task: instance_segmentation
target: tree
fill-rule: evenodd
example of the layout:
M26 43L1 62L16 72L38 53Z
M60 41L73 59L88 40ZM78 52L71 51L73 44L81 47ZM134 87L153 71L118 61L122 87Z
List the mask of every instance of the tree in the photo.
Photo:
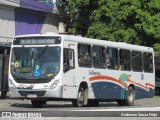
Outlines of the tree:
M113 41L118 41L149 46L153 47L155 43L156 48L160 48L160 47L157 47L160 37L160 7L159 0L97 0L69 0L66 9L69 13L72 21L70 22L68 32L72 34L80 34L83 36Z
M92 11L96 9L97 7L96 1L95 0L91 1L93 0L66 0L66 7L65 9L67 13L68 13L70 17L70 21L67 21L67 26L66 30L69 34L73 34L85 36L87 32L91 22L90 19L90 18Z

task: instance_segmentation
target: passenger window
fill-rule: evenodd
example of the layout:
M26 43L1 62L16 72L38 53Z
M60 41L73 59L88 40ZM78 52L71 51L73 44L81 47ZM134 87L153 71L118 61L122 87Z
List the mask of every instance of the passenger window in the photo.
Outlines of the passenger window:
M144 70L145 72L149 72L152 73L153 71L153 55L150 53L143 53L143 62Z
M105 47L101 46L93 46L92 49L93 62L93 66L96 68L100 68L105 69L106 67L105 62L106 64L105 59Z
M74 69L75 68L74 55L74 51L71 49L64 49L64 64L63 62L64 66L64 72L66 72L71 69Z
M80 67L91 67L91 45L85 44L78 44L78 63Z
M120 50L119 54L120 52L120 69L123 70L127 70L127 71L131 70L131 66L130 55L130 51L128 50Z
M107 58L106 63L107 64L107 68L112 69L118 69L119 68L118 61L118 49L114 48L108 48L106 49L107 53L106 51L107 55L106 54Z
M132 51L132 69L133 71L142 72L142 52Z

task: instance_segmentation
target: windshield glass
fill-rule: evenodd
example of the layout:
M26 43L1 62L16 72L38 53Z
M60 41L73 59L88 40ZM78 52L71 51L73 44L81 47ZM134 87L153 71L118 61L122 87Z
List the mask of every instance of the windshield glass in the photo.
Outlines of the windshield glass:
M50 78L54 76L59 72L60 66L60 47L51 47L45 46L47 47L17 47L13 48L12 52L11 61L11 74L13 75L14 79L33 79L46 78Z

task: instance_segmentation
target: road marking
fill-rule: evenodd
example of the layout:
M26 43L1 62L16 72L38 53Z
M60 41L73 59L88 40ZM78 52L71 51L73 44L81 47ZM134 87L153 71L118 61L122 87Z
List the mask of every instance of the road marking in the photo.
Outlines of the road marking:
M160 111L160 107L145 107L141 108L121 108L107 109L100 109L96 108L92 109L85 109L81 110L83 109L79 110L66 110L69 111Z

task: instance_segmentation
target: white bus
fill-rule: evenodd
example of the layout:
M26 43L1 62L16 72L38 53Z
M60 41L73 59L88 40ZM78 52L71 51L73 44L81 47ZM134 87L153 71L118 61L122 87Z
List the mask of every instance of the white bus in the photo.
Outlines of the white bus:
M100 40L93 39L70 35L63 35L48 33L44 34L36 34L20 36L16 36L13 41L11 48L10 62L9 65L9 88L10 98L17 99L26 99L31 100L33 107L40 107L46 103L46 101L55 100L65 100L72 101L73 106L81 107L82 106L98 106L99 102L114 101L118 103L118 105L125 105L130 106L134 105L134 100L142 98L153 97L155 89L155 79L154 56L154 52L152 48L148 47L133 45L125 43L119 42L115 42Z

